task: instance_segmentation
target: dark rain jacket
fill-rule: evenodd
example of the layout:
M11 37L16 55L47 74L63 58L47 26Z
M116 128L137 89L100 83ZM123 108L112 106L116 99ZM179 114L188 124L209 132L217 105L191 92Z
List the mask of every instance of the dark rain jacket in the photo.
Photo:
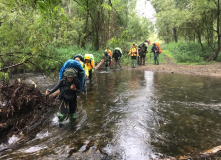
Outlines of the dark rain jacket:
M59 88L60 90L60 92L59 99L63 99L68 102L75 101L76 101L77 96L78 95L76 94L81 92L81 85L80 81L76 78L74 78L72 82L70 82L65 78L64 78L52 89L51 89L49 94L51 94L58 90ZM76 90L73 90L70 88L73 83L76 87Z
M109 62L110 64L111 60L111 57L109 53L108 54L104 54L103 56L104 62Z
M122 55L120 51L116 49L113 51L113 55L112 56L115 60L116 61L120 58L121 58Z
M140 57L142 55L146 55L147 51L147 47L146 44L142 43L141 43L138 48L139 50Z
M157 46L155 45L151 48L151 52L155 53L159 53L159 50Z

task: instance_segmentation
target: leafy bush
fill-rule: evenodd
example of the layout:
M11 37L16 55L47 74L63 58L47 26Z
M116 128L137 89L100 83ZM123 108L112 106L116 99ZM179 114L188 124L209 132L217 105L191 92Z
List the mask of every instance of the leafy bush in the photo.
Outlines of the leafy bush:
M104 50L94 51L89 50L91 49L84 49L77 46L73 46L61 47L59 48L52 45L50 46L49 46L43 51L42 52L44 53L39 54L36 58L33 63L38 64L38 67L40 68L35 68L32 66L33 71L37 70L38 69L47 73L49 73L53 71L59 71L62 66L68 59L72 59L76 54L80 54L83 56L85 56L85 54L93 54L95 58L95 63L99 63L101 60L104 53ZM92 48L89 46L85 47L88 48Z
M204 46L204 48L203 52L199 43L189 42L187 43L181 42L177 43L171 43L166 45L162 45L162 49L166 49L170 51L173 55L173 56L179 64L180 63L202 63L207 59L211 52L211 51L207 45L206 44L202 45Z

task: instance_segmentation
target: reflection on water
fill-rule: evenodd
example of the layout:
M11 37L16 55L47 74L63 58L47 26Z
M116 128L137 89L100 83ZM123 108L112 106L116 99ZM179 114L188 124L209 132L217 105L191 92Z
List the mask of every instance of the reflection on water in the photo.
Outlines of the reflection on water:
M112 154L119 155L119 159L140 159L138 160L146 159L151 157L155 157L150 144L150 131L153 131L153 126L155 125L155 121L153 117L153 113L151 109L154 105L154 101L150 98L153 96L154 86L154 76L153 72L145 72L143 77L141 77L141 81L137 79L135 74L127 84L132 87L120 94L119 98L124 97L122 96L127 95L127 102L117 105L118 110L121 110L121 114L124 114L120 120L116 125L116 131L112 141L110 142L113 143L105 148L110 156Z
M12 150L2 153L0 158L28 159L32 158L49 159L108 159L145 160L158 157L158 153L170 156L173 156L202 151L221 144L221 136L220 132L221 126L221 116L220 107L221 101L220 97L221 93L221 82L217 79L205 77L196 77L192 76L149 72L151 71L126 70L113 72L107 74L97 72L93 77L95 83L87 85L87 92L81 95L78 100L79 117L76 123L76 127L71 128L68 122L59 128L56 117L57 108L55 108L48 114L48 122L42 127L42 131L36 135L36 137ZM40 84L36 84L42 86L42 91L49 87ZM53 86L53 81L48 85Z

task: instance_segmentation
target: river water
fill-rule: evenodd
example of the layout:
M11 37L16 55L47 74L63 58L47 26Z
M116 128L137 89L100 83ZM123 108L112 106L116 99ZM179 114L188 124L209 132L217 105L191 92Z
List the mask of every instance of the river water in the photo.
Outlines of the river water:
M199 152L216 146L221 145L221 83L220 79L216 78L164 73L155 73L150 71L128 70L117 71L106 74L105 72L99 71L93 75L93 84L87 84L87 91L78 97L78 111L79 117L75 123L75 127L71 127L68 121L63 122L63 126L58 124L56 116L57 108L52 109L48 115L48 121L42 127L41 132L37 133L35 137L21 145L5 152L0 155L0 159L68 159L95 160L106 159L143 160L156 159L164 154L165 157L183 155L188 153ZM40 84L42 91L57 84L53 81L46 81L44 76L29 76L39 85ZM8 144L2 144L1 147Z

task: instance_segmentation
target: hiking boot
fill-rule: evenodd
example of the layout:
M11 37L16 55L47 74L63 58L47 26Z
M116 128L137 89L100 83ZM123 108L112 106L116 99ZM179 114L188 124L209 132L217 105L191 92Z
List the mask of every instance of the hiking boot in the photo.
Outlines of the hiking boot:
M71 114L70 113L70 118L76 119L77 117L77 113L76 112Z
M67 116L66 114L62 114L59 112L57 112L58 120L59 123L63 122L64 120Z

